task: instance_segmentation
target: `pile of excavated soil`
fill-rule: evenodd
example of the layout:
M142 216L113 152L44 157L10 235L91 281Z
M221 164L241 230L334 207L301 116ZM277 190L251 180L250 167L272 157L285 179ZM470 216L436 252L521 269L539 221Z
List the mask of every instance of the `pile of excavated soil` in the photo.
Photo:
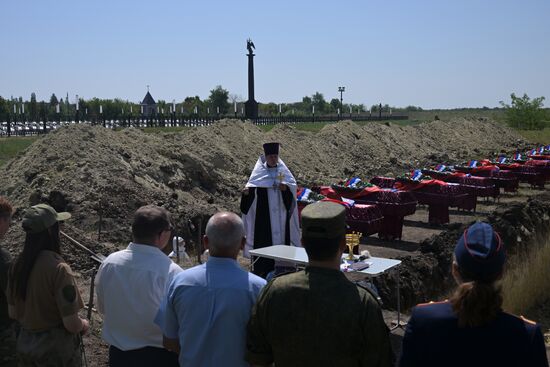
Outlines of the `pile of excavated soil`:
M222 121L212 126L191 129L176 133L147 134L133 129L118 131L84 125L66 127L41 138L20 155L0 168L0 194L8 197L18 209L13 219L20 220L23 209L39 202L50 202L56 209L70 211L74 217L65 224L64 230L94 251L107 255L129 240L132 214L139 206L151 203L165 206L172 214L178 231L189 239L198 237L188 226L189 219L195 223L220 209L237 211L240 193L265 142L278 141L282 143L281 155L301 185L329 184L352 175L368 178L377 174L400 174L409 169L437 163L454 163L485 156L500 151L513 152L516 148L525 149L530 145L514 132L489 120L459 120L441 121L406 127L376 123L361 125L349 122L327 125L318 133L304 132L287 125L277 126L267 133L252 124L231 120ZM418 254L400 257L403 263L400 269L402 308L407 308L422 300L437 299L451 287L449 272L451 251L462 230L460 225L450 225L445 232L420 243ZM490 219L502 232L506 240L518 247L530 241L529 235L541 231L548 221L550 206L535 200L526 206L514 206L494 214ZM79 285L89 284L89 271L94 265L89 256L63 241L64 257L78 273ZM96 324L91 335L85 338L89 360L94 365L106 364L107 349L99 336L101 324ZM386 307L395 308L396 274L392 273L375 279ZM15 255L20 250L24 234L16 223L1 244ZM95 241L100 222L102 242Z
M516 133L500 124L491 121L458 119L453 121L439 121L408 127L377 123L361 125L348 121L327 125L318 133L305 132L288 125L279 125L266 133L253 124L236 120L224 120L211 126L194 128L177 133L148 134L136 129L114 131L97 126L77 125L66 127L42 137L21 154L0 169L0 194L5 195L20 209L41 202L50 202L56 209L70 211L74 216L68 225L91 236L98 230L101 220L102 240L120 244L128 241L132 213L141 205L152 203L165 206L173 215L175 224L182 235L192 237L187 224L190 219L197 223L199 218L204 218L221 209L237 211L240 192L266 141L278 141L282 143L281 155L301 185L329 184L352 175L366 177L378 174L399 174L408 169L435 163L457 162L503 150L511 151L527 145ZM10 233L6 241L12 244L18 235ZM21 209L14 218L20 218Z

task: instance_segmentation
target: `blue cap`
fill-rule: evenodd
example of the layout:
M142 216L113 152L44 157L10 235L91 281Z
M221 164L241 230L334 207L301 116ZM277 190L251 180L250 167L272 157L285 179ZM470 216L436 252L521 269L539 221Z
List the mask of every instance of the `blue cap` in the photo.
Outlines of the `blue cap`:
M494 280L502 271L506 256L505 257L504 247L498 233L494 231L491 225L483 222L476 222L467 229L459 239L455 248L454 254L462 275L469 279L464 280Z

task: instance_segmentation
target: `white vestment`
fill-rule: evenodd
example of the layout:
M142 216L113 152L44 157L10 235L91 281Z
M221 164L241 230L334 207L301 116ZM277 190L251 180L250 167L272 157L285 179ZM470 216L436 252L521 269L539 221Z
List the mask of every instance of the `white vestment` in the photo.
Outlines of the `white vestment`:
M287 213L279 187L280 183L286 185L291 191L294 200L291 210L291 214L289 226L290 230L290 244L294 246L301 247L301 236L296 199L297 184L295 179L288 168L280 158L276 167L272 168L268 167L264 157L262 154L258 160L245 187L267 188L267 192L273 245L285 244L286 226ZM257 194L247 214L242 215L247 238L243 256L250 258L249 251L254 248L254 239L256 212L256 204L258 196Z

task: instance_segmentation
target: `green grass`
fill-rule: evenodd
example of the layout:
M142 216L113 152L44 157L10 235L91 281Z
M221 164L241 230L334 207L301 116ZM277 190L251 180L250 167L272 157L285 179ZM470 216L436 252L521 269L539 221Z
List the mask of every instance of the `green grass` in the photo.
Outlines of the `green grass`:
M538 143L543 144L545 145L550 144L550 128L546 128L542 130L518 130L519 133L526 139L534 143Z
M21 151L25 149L38 139L37 137L12 137L8 138L0 138L0 167L2 166L9 160L15 156Z
M484 117L493 120L502 121L504 116L504 110L499 110L467 109L454 109L452 110L436 110L414 111L408 112L409 119L413 120L417 120L420 122L427 122L434 121L436 115L441 120L449 120L459 118L467 118L467 119Z
M508 264L508 268L502 280L502 285L504 300L503 308L507 311L518 314L523 314L528 310L548 300L550 296L550 266L550 240L546 240L544 245L535 247L531 253L519 258L516 258Z

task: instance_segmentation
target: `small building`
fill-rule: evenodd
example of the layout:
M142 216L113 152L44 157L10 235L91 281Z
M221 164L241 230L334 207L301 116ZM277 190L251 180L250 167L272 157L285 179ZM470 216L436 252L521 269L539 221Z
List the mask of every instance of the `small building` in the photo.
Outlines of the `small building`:
M150 117L153 116L158 113L157 105L155 101L148 90L141 104L142 115L146 117Z

